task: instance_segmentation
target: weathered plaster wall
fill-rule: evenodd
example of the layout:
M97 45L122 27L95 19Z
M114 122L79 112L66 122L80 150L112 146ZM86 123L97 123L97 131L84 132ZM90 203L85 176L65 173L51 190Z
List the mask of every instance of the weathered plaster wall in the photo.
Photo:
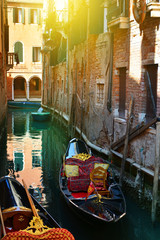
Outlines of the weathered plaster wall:
M43 73L44 81L44 97L43 104L50 105L50 107L55 108L60 112L65 112L69 117L71 123L83 131L91 141L96 143L104 147L108 147L108 133L110 133L112 128L112 123L110 115L107 110L106 104L107 104L108 79L109 75L110 47L110 34L108 33L97 35L90 35L88 41L87 41L76 46L69 52L69 68L67 69L66 63L62 63L54 67L48 67L49 59L49 54L45 54L45 69ZM97 84L102 84L103 86L101 103L98 102L97 97Z

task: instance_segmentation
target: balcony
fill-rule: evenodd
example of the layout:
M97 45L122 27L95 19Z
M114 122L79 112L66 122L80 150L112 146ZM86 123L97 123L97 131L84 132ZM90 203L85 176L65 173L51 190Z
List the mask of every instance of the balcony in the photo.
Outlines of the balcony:
M160 19L160 0L155 1L157 0L151 1L153 0L148 0L146 1L147 5L147 13L148 11L150 13L150 17L159 17Z
M9 52L7 54L7 59L6 63L7 67L7 71L11 68L15 67L14 66L14 62L15 60L17 65L19 63L18 54Z
M128 12L129 10L128 5L128 1L126 0L121 0L117 1L113 0L107 2L107 21L109 29L114 28L112 27L117 27L121 29L125 29L129 28L129 21Z
M125 29L129 28L129 18L127 17L120 17L116 18L108 23L108 27L111 28L115 26L117 26L121 29Z

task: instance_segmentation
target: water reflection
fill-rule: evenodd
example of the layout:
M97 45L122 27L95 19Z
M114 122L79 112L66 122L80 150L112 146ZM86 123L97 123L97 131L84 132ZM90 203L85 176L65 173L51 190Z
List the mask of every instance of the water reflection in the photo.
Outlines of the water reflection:
M72 232L76 240L105 240L109 238L113 240L121 239L122 240L156 240L160 238L160 225L159 221L155 226L152 226L150 218L150 213L139 207L139 205L133 201L133 199L126 195L127 205L127 213L126 217L116 224L110 224L103 226L92 226L79 218L69 209L60 193L58 182L59 178L59 170L62 162L62 158L69 140L67 129L55 121L43 123L32 122L30 111L13 110L8 112L7 129L7 140L4 136L3 142L0 147L0 176L8 174L17 178L20 182L24 179L31 192L37 199L49 212L57 221L62 226Z
M42 132L38 130L31 132L31 120L30 111L23 111L17 110L11 111L11 109L8 113L7 124L9 130L7 136L7 163L8 167L9 175L16 177L21 183L23 178L28 186L33 189L37 189L37 185L41 189L43 188L41 183L42 169ZM40 197L43 198L41 193Z

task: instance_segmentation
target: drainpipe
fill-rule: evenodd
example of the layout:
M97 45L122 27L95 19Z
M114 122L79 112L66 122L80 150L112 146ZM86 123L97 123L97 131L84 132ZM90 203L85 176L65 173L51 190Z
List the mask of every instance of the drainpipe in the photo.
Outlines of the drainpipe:
M112 79L113 63L113 33L110 33L111 37L110 35L110 50L111 48L110 53L110 64L109 68L110 66L109 73L109 80L108 89L107 104L107 108L110 113L112 112Z

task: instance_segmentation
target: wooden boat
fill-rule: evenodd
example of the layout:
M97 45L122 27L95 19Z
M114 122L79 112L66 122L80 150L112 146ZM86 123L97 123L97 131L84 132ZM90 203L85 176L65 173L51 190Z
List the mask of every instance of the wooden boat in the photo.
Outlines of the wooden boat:
M80 216L84 219L91 223L103 223L116 222L122 218L126 213L126 204L124 196L120 187L115 181L109 168L109 164L101 158L90 155L87 147L85 143L81 140L75 138L70 141L66 152L64 156L62 167L60 171L59 183L61 191L68 205Z
M29 193L24 182L24 187L15 179L7 176L0 178L0 207L1 227L0 225L1 232L0 239L9 240L13 239L15 240L26 239L30 240L35 239L61 239L74 240L73 235L67 230L60 227L60 226L52 217Z
M33 112L31 113L33 120L42 122L45 121L49 120L51 116L51 113L49 112L44 112L42 107L40 107L37 112Z

